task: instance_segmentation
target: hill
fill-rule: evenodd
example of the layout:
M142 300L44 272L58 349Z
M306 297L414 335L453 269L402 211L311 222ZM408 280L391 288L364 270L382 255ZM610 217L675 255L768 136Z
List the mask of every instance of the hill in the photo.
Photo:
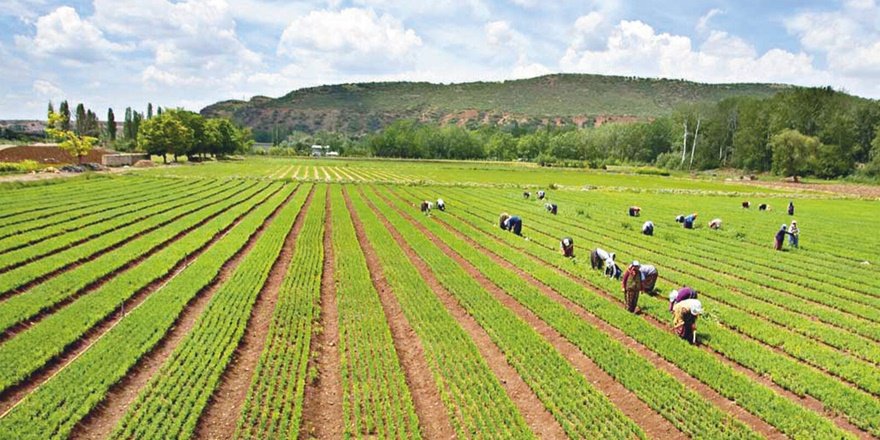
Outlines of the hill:
M498 82L477 82L445 85L420 82L393 82L329 85L297 90L276 99L258 95L249 101L233 100L216 103L201 110L205 116L225 116L251 127L261 137L273 130L314 132L320 130L360 133L373 131L401 118L443 123L474 124L507 124L515 121L519 124L596 125L611 121L626 121L649 118L667 114L679 103L716 102L728 97L745 95L765 97L792 86L773 84L704 84L687 81L579 74L556 74L529 79Z

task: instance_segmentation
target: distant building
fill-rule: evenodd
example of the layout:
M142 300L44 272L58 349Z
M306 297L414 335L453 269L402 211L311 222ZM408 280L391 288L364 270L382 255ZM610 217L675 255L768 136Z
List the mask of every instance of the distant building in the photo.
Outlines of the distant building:
M328 156L332 157L339 156L339 152L331 151L329 145L311 145L311 156L315 157Z

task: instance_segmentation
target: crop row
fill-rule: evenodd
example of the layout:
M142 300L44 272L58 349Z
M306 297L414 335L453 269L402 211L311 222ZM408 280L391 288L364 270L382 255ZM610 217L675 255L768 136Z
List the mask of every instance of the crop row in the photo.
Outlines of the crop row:
M757 434L731 416L713 405L696 392L688 389L673 377L598 329L578 317L575 313L547 297L513 272L502 268L489 257L461 239L457 238L438 223L429 219L419 217L421 223L506 292L538 316L575 345L605 371L691 438L761 438ZM480 243L485 243L485 236L472 229L458 228L458 232ZM551 287L560 291L562 286L554 276L555 283ZM397 209L404 209L403 205L396 203Z
M20 333L0 346L0 359L5 367L0 374L0 391L24 380L50 360L63 353L70 344L76 341L96 324L100 322L122 307L131 296L161 277L166 275L178 264L211 240L217 232L231 224L235 218L266 198L272 192L268 191L256 196L261 191L255 190L245 195L232 198L225 207L218 207L215 213L207 212L205 218L217 215L200 227L148 258L138 266L114 277L100 287ZM13 322L16 311L26 316L26 311L40 310L40 300L45 300L54 294L54 288L28 299L32 302L8 303L20 297L15 297L2 304L2 310L8 322Z
M0 436L22 439L56 439L67 438L75 425L100 403L109 389L126 375L164 336L174 324L188 303L217 277L225 263L241 250L248 240L290 195L292 188L282 188L272 195L227 232L202 255L150 296L138 307L130 311L78 358L67 367L32 393L0 421Z
M18 188L6 191L0 197L0 219L5 219L9 217L42 210L80 197L89 198L102 197L104 191L113 191L121 185L125 185L129 178L124 177L120 178L110 178L90 179L59 182L48 185Z
M141 222L154 215L169 211L184 205L198 203L199 199L210 197L227 188L230 185L220 185L205 192L189 193L182 193L178 199L153 201L149 203L132 205L131 212L121 213L117 212L109 214L105 219L110 220L95 226L79 225L79 221L74 221L63 227L71 229L46 240L24 246L20 245L36 238L35 234L27 233L9 238L18 239L16 244L18 248L3 255L4 264L0 267L0 272L4 273L41 258L71 247L84 243L105 233L112 233L127 226Z
M331 203L332 237L335 265L337 306L339 315L339 347L343 395L342 405L343 409L345 436L361 437L374 435L383 438L421 437L412 399L405 381L403 369L399 362L388 323L382 305L372 281L363 252L357 248L357 240L354 226L348 214L339 185L331 188Z
M18 226L24 223L50 218L61 219L67 217L67 213L73 211L80 214L96 209L109 204L114 206L120 199L131 200L138 198L138 191L132 191L132 187L127 185L136 183L123 179L123 183L94 193L83 194L62 199L55 202L42 202L42 209L25 212L0 219L0 227L5 231L4 236L10 232L14 232L13 226ZM174 185L174 182L158 181L153 181L150 183L161 185Z
M315 324L320 312L319 302L324 255L323 244L326 197L319 191L314 197L296 242L296 246L283 283L278 293L278 299L264 346L245 400L234 437L238 439L279 438L292 438L296 436L301 423L305 385L308 377L307 370L312 337L319 330Z
M205 205L194 211L184 213L168 224L127 243L123 246L38 285L20 294L11 297L0 304L0 329L6 331L16 324L31 318L63 301L67 300L88 289L133 262L137 262L152 253L159 251L168 243L189 232L219 213L237 203L245 200L261 190L261 186L237 194L232 192L216 196L216 200L207 200Z
M412 327L423 346L427 363L433 377L437 377L436 386L454 428L461 438L471 438L489 430L500 437L511 438L530 438L534 436L529 430L523 418L495 376L472 339L447 310L400 248L394 244L394 239L372 210L368 209L362 199L351 192L352 204L364 228L366 234L382 265L383 274L387 279L407 321Z
M188 438L193 434L200 415L210 399L244 334L253 306L286 239L298 214L306 201L309 191L303 189L298 192L278 213L267 226L251 251L246 254L231 276L214 294L193 328L129 407L123 419L111 438Z
M607 281L598 273L560 256L555 246L549 247L534 240L523 240L505 233L486 221L482 214L476 215L470 212L464 200L456 199L456 210L449 213L460 221L448 223L460 230L471 229L478 230L485 237L478 241L513 264L527 269L531 275L592 314L620 330L692 376L793 438L812 438L816 436L847 437L845 433L820 416L783 397L766 387L737 372L708 352L682 342L678 337L621 308L618 301L608 299L610 295L618 296L619 284ZM744 356L760 356L760 350L742 343ZM600 294L582 285L570 276L575 276L608 293ZM668 320L668 309L657 307L652 304L650 308L660 311L655 316L664 321ZM700 327L701 338L709 325L703 323ZM581 250L589 248L584 240L578 242Z
M171 189L165 187L153 188L148 188L144 190L141 197L134 202L127 202L119 206L109 209L104 208L81 217L69 218L52 225L48 225L26 232L21 231L7 237L0 239L0 254L10 252L25 246L33 246L38 243L67 234L80 231L84 228L96 225L100 227L121 216L140 210L149 208L154 206L168 203L168 199L191 193L208 191L211 187L206 185L201 187L183 186ZM115 226L123 224L114 221ZM106 226L103 230L110 230Z
M731 360L770 378L779 385L795 393L812 395L830 407L847 415L854 424L876 434L880 429L878 406L876 399L869 395L827 376L823 373L776 352L771 348L743 336L710 320L704 320L701 330L704 343L724 355ZM642 312L661 320L668 320L667 302L659 300L650 300L646 298L642 303ZM545 226L540 228L552 237L565 234L573 237L587 249L590 241L578 231L574 235L570 229L563 231L555 227ZM596 275L583 264L564 265L565 270L582 278ZM542 245L534 240L526 242L545 255L555 252L555 243ZM620 289L618 284L605 280L595 282L612 291ZM716 320L724 317L713 314Z
M571 438L620 438L645 437L644 432L618 409L581 374L551 345L524 321L503 305L485 289L451 258L403 218L383 206L378 209L430 267L439 281L453 294L462 305L486 330L492 339L506 355L508 361L517 371Z
M39 259L39 264L28 264L0 274L0 295L4 295L55 272L93 258L95 254L112 255L112 251L124 246L134 237L158 230L164 226L171 224L184 215L202 210L222 201L224 196L213 196L208 203L199 203L196 198L189 203L151 217L141 222L121 228L111 233L86 242L78 246L62 250ZM254 188L255 183L243 188ZM242 187L236 187L236 191L243 191Z

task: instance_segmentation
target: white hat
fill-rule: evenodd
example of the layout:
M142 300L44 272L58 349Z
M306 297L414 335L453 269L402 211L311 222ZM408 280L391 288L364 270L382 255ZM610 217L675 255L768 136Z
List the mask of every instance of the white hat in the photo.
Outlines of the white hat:
M640 263L636 260L634 260L631 265L637 267L641 266L640 265Z
M786 224L782 224L781 227L781 229L786 229L787 227L787 225Z
M693 315L699 315L703 314L704 311L701 302L695 299L693 304L691 306L690 310Z
M670 302L674 302L677 297L679 293L678 290L672 290L669 295L669 300Z

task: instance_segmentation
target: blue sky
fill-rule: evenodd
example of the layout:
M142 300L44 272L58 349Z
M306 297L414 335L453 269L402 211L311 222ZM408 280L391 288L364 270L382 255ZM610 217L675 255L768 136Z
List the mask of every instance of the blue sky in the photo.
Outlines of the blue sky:
M300 87L343 82L401 80L449 82L524 78L554 72L579 72L687 79L708 82L780 82L804 85L828 85L864 96L880 99L880 7L875 0L821 1L636 1L444 0L419 2L394 0L333 0L289 2L273 0L143 0L138 2L94 1L5 0L0 17L0 119L44 117L47 101L83 102L103 117L111 106L119 116L127 105L142 110L148 101L166 107L183 107L195 110L219 100L259 95L278 96Z

